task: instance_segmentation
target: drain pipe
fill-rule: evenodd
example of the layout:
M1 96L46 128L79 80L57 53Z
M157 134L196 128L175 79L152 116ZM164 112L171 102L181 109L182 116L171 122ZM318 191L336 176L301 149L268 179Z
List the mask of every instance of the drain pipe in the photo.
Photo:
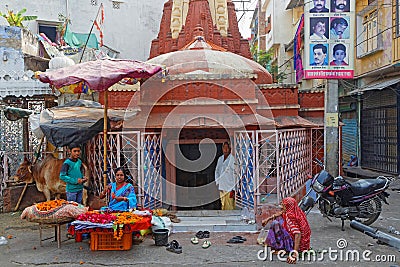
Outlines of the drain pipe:
M356 151L358 159L358 167L361 167L362 156L361 153L361 93L357 93L357 114L357 138L357 146Z
M69 11L69 0L65 0L66 15L67 18L69 18L68 9Z

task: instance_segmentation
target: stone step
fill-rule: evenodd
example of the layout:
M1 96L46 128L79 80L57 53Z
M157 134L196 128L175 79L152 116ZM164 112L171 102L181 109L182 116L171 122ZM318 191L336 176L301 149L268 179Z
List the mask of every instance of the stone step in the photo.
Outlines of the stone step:
M179 223L173 223L173 232L194 232L203 231L207 230L211 232L257 232L257 226L254 224L248 224L242 221L240 214L240 211L231 212L225 211L196 211L193 213L198 214L202 212L207 216L189 216L188 212L183 212L183 214L180 210L177 214L178 218L182 221ZM211 214L218 214L218 212L221 214L218 216L211 216Z
M179 217L210 217L235 216L240 216L241 214L241 210L189 210L187 211L177 211L176 214Z

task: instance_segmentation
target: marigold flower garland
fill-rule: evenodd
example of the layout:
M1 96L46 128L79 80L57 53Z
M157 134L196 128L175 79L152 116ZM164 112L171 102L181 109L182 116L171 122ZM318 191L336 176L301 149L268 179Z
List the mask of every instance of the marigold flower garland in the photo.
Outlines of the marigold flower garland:
M44 202L43 202L36 204L36 208L40 211L48 211L61 206L68 203L69 202L63 199L57 199L55 200L51 200Z

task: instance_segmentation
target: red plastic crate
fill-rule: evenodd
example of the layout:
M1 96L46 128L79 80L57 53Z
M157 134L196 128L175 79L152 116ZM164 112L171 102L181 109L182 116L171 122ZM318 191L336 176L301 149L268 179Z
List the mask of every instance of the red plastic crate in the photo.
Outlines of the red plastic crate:
M121 238L122 239L118 240L113 237L113 232L91 232L90 235L90 247L92 251L103 250L130 250L132 246L132 233L124 233Z

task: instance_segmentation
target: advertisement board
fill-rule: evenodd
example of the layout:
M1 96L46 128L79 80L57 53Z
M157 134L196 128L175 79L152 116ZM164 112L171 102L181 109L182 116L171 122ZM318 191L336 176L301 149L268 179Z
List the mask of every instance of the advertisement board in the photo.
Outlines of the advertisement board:
M304 79L352 79L354 76L354 49L355 15L355 1L345 0L313 0L309 1L305 1L304 10Z

